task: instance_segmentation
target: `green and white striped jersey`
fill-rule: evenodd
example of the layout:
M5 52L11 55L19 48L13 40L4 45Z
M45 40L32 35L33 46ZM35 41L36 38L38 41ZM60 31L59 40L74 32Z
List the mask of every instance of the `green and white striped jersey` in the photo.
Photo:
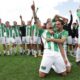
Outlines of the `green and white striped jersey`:
M15 33L13 28L11 27L5 27L4 36L5 36L9 38L10 38L14 37L14 33Z
M58 35L56 34L52 35L47 31L49 30L45 30L42 35L42 37L41 35L44 46L45 49L50 49L54 51L60 52L60 50L58 44L53 42L48 42L47 43L46 38L58 38Z
M13 26L13 27L15 34L14 33L15 37L19 37L20 35L20 27L18 26Z
M26 26L26 36L31 36L32 29L31 26Z
M10 37L9 36L10 32L9 34L10 30L9 27L5 27L5 28L6 37Z
M9 28L9 38L15 37L15 32L13 28L11 28L13 27Z
M68 31L64 30L60 32L56 32L57 35L58 33L58 38L60 39L65 38L66 40L63 45L63 46L66 51L67 47L67 41L68 35Z
M0 37L4 37L5 25L4 24L0 24Z
M39 36L39 30L37 26L35 25L33 25L32 28L33 36Z

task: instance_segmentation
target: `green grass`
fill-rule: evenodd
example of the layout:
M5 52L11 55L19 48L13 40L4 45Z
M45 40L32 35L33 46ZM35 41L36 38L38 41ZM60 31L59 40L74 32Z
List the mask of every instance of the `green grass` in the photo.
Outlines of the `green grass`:
M77 66L75 62L74 58L70 57L70 60L72 64L72 72L66 76L64 77L62 77L58 75L52 70L51 70L49 75L45 78L44 79L40 78L39 79L38 72L39 67L41 59L42 58L35 58L31 56L23 56L17 55L19 56L1 56L0 59L0 80L80 80L80 66Z

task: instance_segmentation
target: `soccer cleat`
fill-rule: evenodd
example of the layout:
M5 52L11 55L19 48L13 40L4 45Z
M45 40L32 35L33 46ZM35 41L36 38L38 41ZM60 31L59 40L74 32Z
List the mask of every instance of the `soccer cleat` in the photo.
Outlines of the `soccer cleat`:
M15 53L15 56L17 56L17 53Z
M80 61L79 61L77 62L75 63L80 66Z
M35 53L34 57L36 58L37 56Z
M26 55L26 52L24 52L24 55Z
M5 52L4 55L5 56L7 56Z
M42 54L40 53L37 54L39 55L37 56L42 57Z
M32 51L30 51L30 55L32 55Z
M20 55L22 56L23 54L21 51Z

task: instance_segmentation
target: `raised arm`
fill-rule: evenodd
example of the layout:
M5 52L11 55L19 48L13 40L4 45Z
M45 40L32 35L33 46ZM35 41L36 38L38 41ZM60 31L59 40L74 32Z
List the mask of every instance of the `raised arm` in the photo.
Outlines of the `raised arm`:
M70 21L68 25L69 26L71 27L73 21L73 17L71 9L69 12L70 14Z
M33 16L36 23L38 18L37 16L35 8L35 2L33 0L33 4L31 6L32 12L33 10Z
M22 15L20 15L21 25L23 25L23 22Z

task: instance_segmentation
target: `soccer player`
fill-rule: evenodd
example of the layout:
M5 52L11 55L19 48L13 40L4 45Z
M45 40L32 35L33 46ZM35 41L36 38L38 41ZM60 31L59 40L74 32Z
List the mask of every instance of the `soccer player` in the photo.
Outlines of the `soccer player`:
M4 48L4 55L10 55L10 43L9 36L10 32L9 34L10 29L9 28L11 27L9 21L6 21L5 26L5 30L3 42L5 46L6 50L6 52Z
M76 53L78 45L78 29L79 25L76 23L78 22L74 23L73 22L72 28L73 26L72 31L72 42L74 53L72 56L76 56Z
M63 25L64 25L62 20L57 20L59 21L56 21L57 32L56 33L58 37L59 38L48 39L48 41L50 41L55 42L59 44L59 43L62 44L63 48L60 49L62 54L63 52L65 55L66 60L63 61L67 61L66 66L67 72L70 72L71 70L71 65L68 59L67 54L67 48L66 43L68 35L68 32L67 31L63 29ZM61 51L61 49L62 49L62 50Z
M32 27L32 32L33 44L32 42L33 48L33 53L34 57L37 57L37 51L38 43L39 39L38 41L39 37L37 36L39 36L39 32L38 28L36 24L36 21L35 23Z
M68 31L69 35L68 36L67 42L68 46L68 52L72 53L72 33L71 26L73 21L73 17L71 9L69 12L70 16L70 20L68 24L68 19L58 15L57 14L53 20L52 19L54 31L56 31L56 26L55 22L60 19L61 20L63 20L64 24L63 29Z
M68 31L69 34L68 37L67 41L68 45L68 53L69 51L72 55L73 50L72 43L72 33L71 26L73 21L73 17L71 9L69 12L70 16L70 20L68 24L68 20L63 19L64 23L65 23L63 27L64 30Z
M9 47L10 55L12 55L14 46L15 38L15 34L14 30L12 26L10 26L9 29Z
M28 51L27 55L31 55L30 54L32 51L32 39L31 41L32 37L31 39L32 32L31 21L29 21L27 22L26 31L26 38L27 50Z
M14 32L13 39L14 37L14 42L12 48L13 46L13 51L16 56L17 54L17 47L19 44L19 52L22 53L21 46L22 41L21 43L20 31L20 27L15 20L13 23L12 29L13 27Z
M32 50L34 57L37 57L37 52L38 54L38 56L42 56L41 53L41 40L39 30L37 26L36 20L35 16L36 17L36 12L35 10L35 13L33 11L34 16L33 14L34 19L35 19L34 25L32 27L32 33L33 45L33 52Z
M4 31L5 25L3 24L1 18L0 21L0 44L2 44L5 51L5 46L3 42L4 35ZM0 51L0 56L1 54L1 49Z
M40 67L39 72L39 76L43 78L44 77L48 74L53 64L54 64L55 68L56 68L56 72L62 74L62 75L66 75L66 67L64 61L60 52L60 50L58 46L59 45L53 42L48 42L47 43L46 38L52 38L57 37L57 35L53 36L53 32L54 33L52 29L52 23L50 22L48 22L46 27L47 29L46 30L40 29L42 37L42 39L44 46L44 52ZM37 26L41 28L41 24L37 17L36 13L35 12L35 5L34 2L32 6L31 6L33 13L35 21L37 24Z
M47 75L52 67L52 65L54 65L56 69L55 68L55 72L59 74L66 75L66 67L63 59L59 48L58 44L51 42L47 42L46 38L57 38L57 34L53 34L55 35L52 34L55 32L51 32L51 29L52 23L50 22L48 22L46 27L48 28L42 33L42 40L44 45L44 49L43 56L40 67L39 72L40 77L45 77L46 75L46 73ZM61 64L61 65L59 68L59 64ZM53 31L53 28L52 30Z
M24 21L23 20L21 15L20 14L21 25L20 29L22 42L22 49L21 47L22 52L19 54L22 54L20 55L25 54L25 49L26 37L26 26Z

